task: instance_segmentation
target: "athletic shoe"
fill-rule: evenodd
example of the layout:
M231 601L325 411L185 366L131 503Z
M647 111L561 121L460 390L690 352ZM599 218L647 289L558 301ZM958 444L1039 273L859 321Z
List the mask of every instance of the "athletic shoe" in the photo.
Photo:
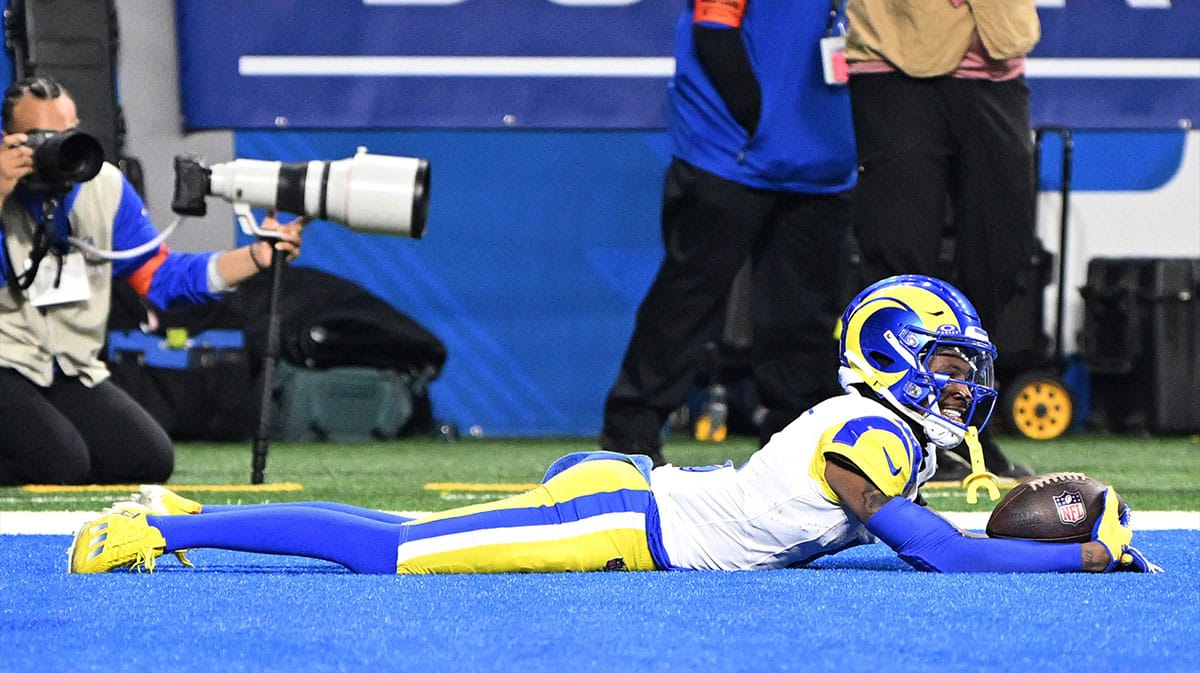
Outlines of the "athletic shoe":
M972 471L970 463L952 451L946 450L937 450L937 469L931 481L936 482L960 482L968 476Z
M1002 479L1007 479L1017 481L1034 476L1033 470L1026 465L1014 463L1006 457L991 430L981 433L979 437L985 460L986 469Z
M114 502L112 506L102 513L145 509L151 514L160 515L178 515L197 514L201 512L202 505L195 501L185 498L162 486L156 485L142 485L137 493L132 494L127 500ZM191 568L195 564L185 555L191 550L178 550L173 553L182 565Z
M102 573L118 568L154 570L156 560L164 551L166 543L161 533L145 521L148 510L131 506L124 506L84 525L76 535L69 551L69 573Z
M1006 466L1000 469L995 472L996 476L1017 481L1027 479L1035 475L1034 471L1026 465L1018 463L1008 462Z
M142 485L137 493L131 495L130 500L135 503L147 509L151 513L158 515L199 514L202 510L201 503L181 496L166 487L158 485Z

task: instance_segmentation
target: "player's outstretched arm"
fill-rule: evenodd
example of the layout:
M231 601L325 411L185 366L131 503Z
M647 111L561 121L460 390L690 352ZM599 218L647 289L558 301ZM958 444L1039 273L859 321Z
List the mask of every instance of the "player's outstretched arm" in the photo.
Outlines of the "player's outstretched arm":
M904 560L917 569L940 572L1052 572L1105 571L1110 563L1109 556L1100 543L1094 541L1081 544L1057 544L1020 540L967 537L950 523L933 512L901 497L892 497L883 493L863 476L831 461L826 467L827 482L842 502L870 531L893 549Z

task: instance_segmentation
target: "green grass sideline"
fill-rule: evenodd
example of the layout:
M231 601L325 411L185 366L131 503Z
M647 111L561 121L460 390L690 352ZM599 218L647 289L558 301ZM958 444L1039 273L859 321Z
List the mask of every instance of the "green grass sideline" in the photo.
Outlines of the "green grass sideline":
M303 444L271 442L266 474L267 484L293 482L304 485L301 490L273 491L238 490L198 492L194 497L209 502L263 502L329 500L394 511L432 511L504 495L485 491L445 492L425 488L430 482L527 483L539 481L547 465L564 453L595 448L591 437L557 437L553 438L471 438L452 443L430 439L409 439L385 442ZM1045 442L1002 436L1005 453L1039 472L1080 471L1114 485L1135 510L1200 511L1200 437L1134 437L1076 434ZM251 464L250 442L240 443L183 443L178 448L176 471L170 483L185 493L187 485L249 485ZM123 493L88 490L57 493L35 493L13 487L0 488L0 511L91 511L101 508ZM683 437L670 437L664 453L674 464L713 464L730 459L740 465L756 447L753 439L737 437L722 443L699 442ZM968 505L959 489L926 492L933 507L943 511L990 511L992 504L983 492L977 505Z

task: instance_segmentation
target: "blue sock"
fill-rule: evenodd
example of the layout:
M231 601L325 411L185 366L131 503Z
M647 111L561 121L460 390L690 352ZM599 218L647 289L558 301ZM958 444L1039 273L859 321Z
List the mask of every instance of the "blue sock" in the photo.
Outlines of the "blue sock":
M413 517L406 517L377 510L364 508L335 502L298 502L243 505L216 505L204 504L202 513L206 514L211 513L266 508L275 508L287 506L300 506L318 508L333 511L337 511L387 523L404 523L413 520Z
M357 515L321 507L299 506L281 503L273 506L249 506L201 515L147 516L147 522L162 533L167 543L166 551L200 548L213 548L258 553L310 557L338 563L357 573L376 574L395 574L397 548L400 537L400 524L383 522Z

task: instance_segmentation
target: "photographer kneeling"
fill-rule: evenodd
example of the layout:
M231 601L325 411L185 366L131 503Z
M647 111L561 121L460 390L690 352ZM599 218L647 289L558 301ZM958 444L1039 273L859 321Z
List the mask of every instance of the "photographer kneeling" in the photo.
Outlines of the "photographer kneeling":
M2 110L3 143L0 147L0 240L0 486L34 483L67 484L161 482L168 479L174 468L174 449L168 436L152 417L108 378L110 372L98 356L105 340L112 278L123 280L157 307L213 301L242 281L270 265L275 248L293 259L299 254L303 218L282 225L269 215L262 227L279 230L281 238L222 252L182 253L151 243L159 236L135 190L114 165L95 159L95 174L73 175L69 167L56 166L44 149L60 134L79 136L76 105L62 85L47 76L16 81L5 91ZM107 260L86 256L71 241L83 241L97 249L130 250L149 244L147 250L127 259Z

